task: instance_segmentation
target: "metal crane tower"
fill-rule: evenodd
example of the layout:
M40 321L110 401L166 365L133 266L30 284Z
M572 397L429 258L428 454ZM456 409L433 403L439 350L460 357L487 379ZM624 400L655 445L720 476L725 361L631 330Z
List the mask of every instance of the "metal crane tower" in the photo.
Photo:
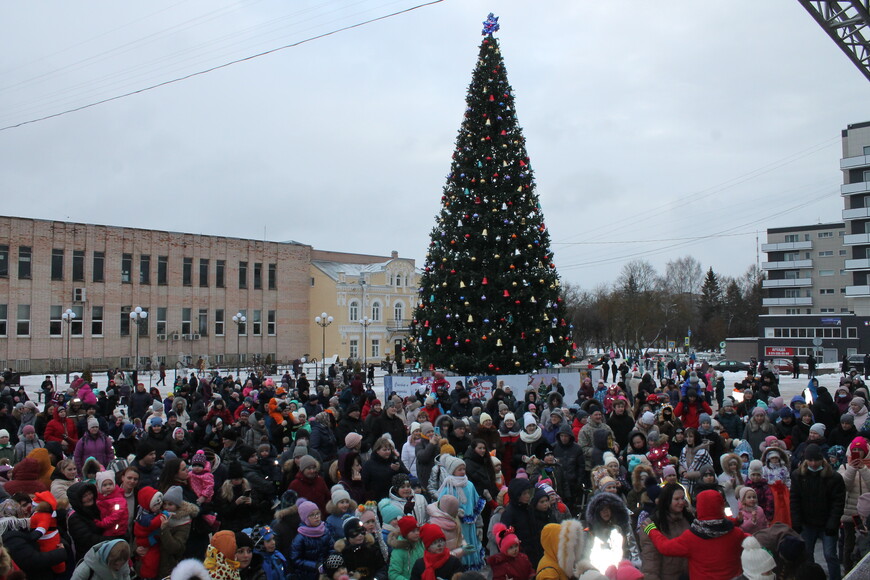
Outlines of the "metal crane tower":
M866 78L870 81L870 10L868 6L870 0L853 0L833 1L811 0L798 0L822 28L834 41Z

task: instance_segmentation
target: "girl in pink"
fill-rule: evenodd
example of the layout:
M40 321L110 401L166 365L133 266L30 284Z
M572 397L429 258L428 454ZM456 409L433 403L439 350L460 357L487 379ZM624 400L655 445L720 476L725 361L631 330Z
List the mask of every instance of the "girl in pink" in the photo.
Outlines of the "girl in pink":
M210 465L203 451L199 449L190 460L190 468L188 482L191 488L197 495L199 504L211 502L214 492L214 477L210 470Z
M114 471L101 471L96 474L96 484L98 492L96 502L100 515L100 520L95 523L102 531L104 537L125 537L128 530L128 508L126 498L122 489L115 484Z
M758 499L755 490L749 486L745 486L740 488L738 492L739 502L739 512L738 521L742 521L740 528L749 535L753 534L768 527L768 521L763 509L758 504Z

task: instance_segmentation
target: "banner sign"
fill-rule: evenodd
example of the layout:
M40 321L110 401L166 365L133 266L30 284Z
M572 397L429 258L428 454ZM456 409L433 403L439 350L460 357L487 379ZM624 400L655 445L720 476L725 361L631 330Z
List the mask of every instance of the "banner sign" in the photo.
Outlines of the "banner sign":
M796 349L793 347L774 347L766 346L765 349L765 357L793 357L796 353Z

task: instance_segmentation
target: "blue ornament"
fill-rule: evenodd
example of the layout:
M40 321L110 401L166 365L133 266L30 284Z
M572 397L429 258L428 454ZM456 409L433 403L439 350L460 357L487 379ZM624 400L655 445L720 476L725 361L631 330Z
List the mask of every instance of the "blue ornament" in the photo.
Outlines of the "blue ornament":
M482 35L487 36L487 35L491 36L501 28L498 22L498 18L493 13L489 13L486 20L483 23L484 26L482 31Z

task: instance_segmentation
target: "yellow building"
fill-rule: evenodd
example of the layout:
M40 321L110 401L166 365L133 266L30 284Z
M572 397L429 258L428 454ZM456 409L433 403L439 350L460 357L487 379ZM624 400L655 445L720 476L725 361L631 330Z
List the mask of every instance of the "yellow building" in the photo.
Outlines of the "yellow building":
M413 259L399 258L395 251L388 257L311 250L311 261L310 324L311 324L309 357L320 359L323 351L327 360L337 355L343 362L350 358L377 364L386 359L394 360L408 334L418 293L419 275ZM334 321L322 331L314 319L324 312Z

